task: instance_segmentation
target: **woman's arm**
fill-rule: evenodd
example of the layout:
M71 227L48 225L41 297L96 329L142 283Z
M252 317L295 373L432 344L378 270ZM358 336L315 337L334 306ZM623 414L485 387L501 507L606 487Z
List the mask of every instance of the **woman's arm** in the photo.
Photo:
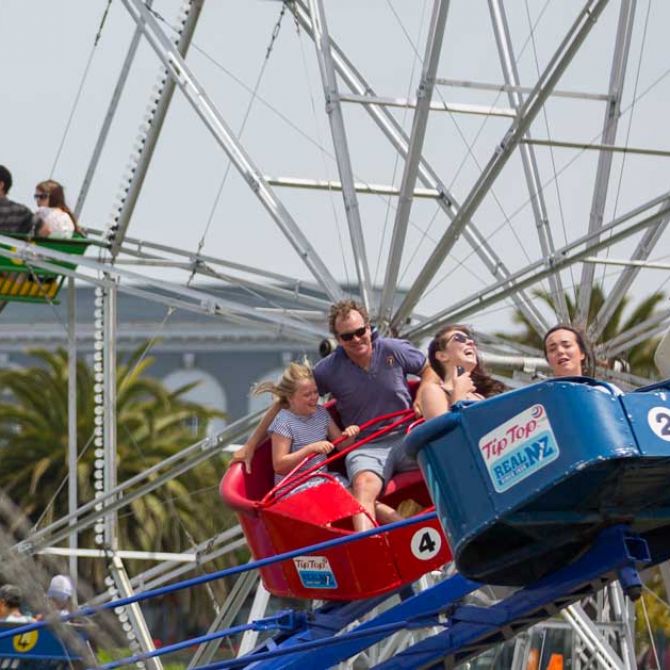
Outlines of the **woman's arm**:
M420 398L418 392L417 397L422 409L423 415L427 420L445 413L449 411L450 407L449 400L443 388L438 383L426 383L420 387Z
M246 473L251 473L251 464L255 451L259 444L265 440L268 435L267 430L274 419L277 415L282 406L280 401L275 401L266 412L256 428L248 438L242 447L236 451L233 455L231 463L238 462L244 462Z
M331 442L324 440L308 444L293 452L291 451L292 439L285 436L274 433L272 435L272 454L273 468L276 473L280 475L286 475L302 462L307 456L313 453L319 453L326 454L333 450L333 446Z

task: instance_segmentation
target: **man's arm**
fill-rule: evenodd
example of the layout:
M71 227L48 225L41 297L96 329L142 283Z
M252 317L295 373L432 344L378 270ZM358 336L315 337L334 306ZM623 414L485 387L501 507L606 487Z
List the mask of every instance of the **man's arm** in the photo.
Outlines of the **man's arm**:
M282 407L280 401L275 401L268 409L255 429L248 438L243 446L234 453L232 459L231 463L238 462L243 462L247 473L251 473L251 464L255 451L259 444L265 440L268 435L267 431L270 425Z
M415 396L415 400L413 404L413 408L417 415L422 416L423 414L423 409L421 405L421 401L426 392L426 389L432 385L439 385L441 380L432 368L428 362L426 362L419 375L421 380Z
M407 340L393 339L387 341L392 345L394 353L397 355L405 373L419 376L421 380L415 396L415 400L412 407L418 416L423 415L421 404L421 399L424 394L424 389L429 385L440 384L441 380L438 375L434 372L426 358L425 354Z
M437 383L426 383L417 390L416 400L415 405L420 404L423 416L428 419L441 415L449 411L450 405L447 395L441 386Z

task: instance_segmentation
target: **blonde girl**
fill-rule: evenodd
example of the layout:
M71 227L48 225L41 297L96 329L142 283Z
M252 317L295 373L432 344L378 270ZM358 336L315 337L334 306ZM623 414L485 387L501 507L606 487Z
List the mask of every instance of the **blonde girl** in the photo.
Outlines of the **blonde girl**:
M343 435L348 438L339 447L350 445L361 430L355 425L349 426L341 431L325 408L319 404L319 395L311 368L307 362L292 362L288 366L277 383L269 382L262 382L254 388L253 394L271 393L280 401L281 408L268 428L272 444L272 458L276 485L308 456L317 455L301 466L297 472L304 471L325 460L334 447L332 442ZM321 483L318 477L313 483Z

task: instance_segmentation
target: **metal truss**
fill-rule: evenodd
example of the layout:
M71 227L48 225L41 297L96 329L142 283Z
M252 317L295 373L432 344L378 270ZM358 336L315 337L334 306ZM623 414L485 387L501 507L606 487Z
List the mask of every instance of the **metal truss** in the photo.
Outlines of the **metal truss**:
M607 0L588 0L533 87L522 85L503 0L489 0L489 9L501 66L503 83L466 82L437 76L450 1L433 0L416 98L379 96L330 34L325 2L321 0L293 0L289 5L299 26L314 42L340 181L267 176L241 144L185 59L205 0L191 0L177 45L166 36L151 10L152 0L121 0L136 27L79 195L76 211L81 212L138 45L143 36L161 62L161 86L150 102L150 121L142 136L136 163L124 181L124 193L109 231L97 231L102 249L98 259L76 258L77 270L62 266L74 260L67 255L0 236L0 256L58 273L100 287L107 297L105 324L105 491L97 499L76 508L76 490L70 490L71 514L31 534L10 550L21 557L48 550L65 539L75 543L77 533L106 519L104 549L92 550L110 559L110 572L119 596L162 585L244 545L238 525L176 557L172 557L130 579L115 541L115 515L121 508L219 452L224 445L244 437L259 417L249 416L125 482L115 482L114 387L116 292L120 291L171 307L209 316L311 345L326 334L324 316L330 302L350 292L359 295L386 332L394 330L417 341L447 322L473 316L503 301L510 301L539 333L549 324L547 313L538 307L529 290L547 280L559 319L567 319L563 270L582 262L578 319L585 321L594 275L595 254L639 234L629 265L614 283L588 333L596 339L631 286L666 231L670 213L670 193L664 193L603 225L614 153L632 149L615 145L635 17L636 0L621 0L607 93L560 90L557 85L607 5ZM127 236L129 226L173 92L178 87L312 275L309 281L206 254ZM429 163L425 155L430 112L506 118L512 123L461 204L445 185L448 179ZM557 248L535 147L549 144L599 150L587 233ZM499 251L473 220L511 156L519 154L542 258L511 272ZM277 195L274 186L342 191L358 285L344 288L331 267L316 253L311 241ZM456 601L453 610L412 630L399 627L393 635L379 635L376 645L356 644L348 662L392 668L411 667L416 658L446 667L457 659L443 630L447 614L466 616L452 620L458 636L469 616L479 616L481 626L491 624L499 609L487 615L461 608ZM405 163L400 184L369 184L356 179L342 106L360 104ZM558 97L607 103L598 144L536 139L531 134L532 124L549 99ZM414 311L462 236L494 281L481 290L453 292L451 305L423 318ZM448 218L438 241L405 294L398 287L415 198L431 199ZM383 284L373 287L366 250L365 227L358 200L361 193L397 197L393 230ZM564 615L581 640L582 661L616 669L634 667L632 641L624 635L615 639L592 622L579 604L572 604ZM483 335L485 361L535 374L546 365L534 349L515 347L497 336ZM613 356L667 329L670 310L665 310L602 345L602 352ZM508 106L469 104L433 100L436 85L506 93ZM406 603L393 601L369 612L370 604L347 605L359 631L407 613ZM255 575L239 579L210 627L213 632L230 625L255 585ZM124 268L180 268L189 279L183 285ZM153 647L139 608L130 609L130 624L143 652ZM548 607L526 615L520 625L509 623L495 639L509 636L556 610ZM624 595L610 588L611 616L630 627ZM209 663L216 653L214 644L200 646L188 667ZM407 132L389 110L395 107L413 110L411 132ZM476 586L460 580L441 594L461 598ZM260 587L251 616L261 616L269 600ZM480 638L467 641L466 655L473 655L485 645ZM77 334L68 332L70 357L76 361ZM319 649L295 662L298 668L309 659L324 661ZM194 278L215 282L215 288L190 287ZM239 298L217 292L220 287L239 289ZM664 158L668 152L652 149L640 153ZM255 640L248 634L240 651L250 650ZM334 618L318 613L314 616L326 626ZM93 602L105 602L111 594L102 594ZM514 658L523 661L521 642ZM595 575L588 588L604 581ZM160 660L150 660L155 670L160 670ZM633 384L640 378L620 376ZM73 547L68 555L84 551Z
M247 303L238 303L211 293L125 270L85 257L77 257L77 271L56 264L52 261L72 262L72 258L68 254L22 242L0 235L0 242L12 246L8 249L0 248L0 255L9 258L17 258L29 265L33 265L56 273L85 280L101 287L115 285L119 291L178 308L211 315L225 316L228 320L250 326L261 324L277 327L298 337L313 342L327 335L325 329L275 313L270 316L265 312L255 308ZM85 274L84 269L94 274Z
M287 210L264 179L263 176L239 142L195 76L190 70L177 49L164 33L156 20L140 0L121 0L168 71L213 135L287 238L316 280L334 301L343 296L339 285L324 262L319 256Z
M417 302L453 247L458 237L462 233L467 221L472 217L526 132L560 78L606 6L608 0L588 0L556 52L541 75L534 89L525 101L516 118L496 148L491 158L465 200L459 212L443 235L404 297L393 318L392 324L398 327L409 317Z
M670 212L670 207L664 205L654 213L630 223L634 219L660 203L664 203L668 196L664 194L640 206L611 222L598 231L584 236L557 250L553 258L538 261L513 274L506 280L493 284L444 310L417 326L408 328L405 332L406 337L418 337L427 335L436 328L450 320L457 321L479 310L509 297L510 288L520 289L529 287L548 276L582 260L590 256L596 251L611 245L657 223ZM601 240L600 235L606 232L611 234L606 240Z

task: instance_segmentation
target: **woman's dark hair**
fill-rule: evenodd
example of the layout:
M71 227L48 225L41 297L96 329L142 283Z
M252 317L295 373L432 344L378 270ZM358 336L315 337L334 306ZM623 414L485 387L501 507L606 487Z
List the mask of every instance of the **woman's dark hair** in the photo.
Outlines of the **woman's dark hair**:
M453 331L460 331L464 333L474 340L475 339L469 327L459 324L452 324L444 327L437 332L431 341L428 348L428 356L429 362L432 368L441 379L444 379L445 370L442 364L437 358L436 354L444 349L447 341L444 336ZM486 370L478 357L476 366L470 373L473 382L477 392L486 398L503 392L509 389L501 382L492 378Z
M82 234L84 233L79 226L76 217L67 205L65 201L64 190L61 184L54 180L47 180L37 184L36 190L46 193L48 197L48 207L57 208L68 214L72 221L76 232Z
M593 354L592 349L586 337L582 331L568 324L557 324L548 330L545 334L543 340L544 358L548 360L547 341L550 335L559 330L565 330L574 334L581 353L585 355L582 365L582 370L585 376L593 376L595 373L595 358Z

